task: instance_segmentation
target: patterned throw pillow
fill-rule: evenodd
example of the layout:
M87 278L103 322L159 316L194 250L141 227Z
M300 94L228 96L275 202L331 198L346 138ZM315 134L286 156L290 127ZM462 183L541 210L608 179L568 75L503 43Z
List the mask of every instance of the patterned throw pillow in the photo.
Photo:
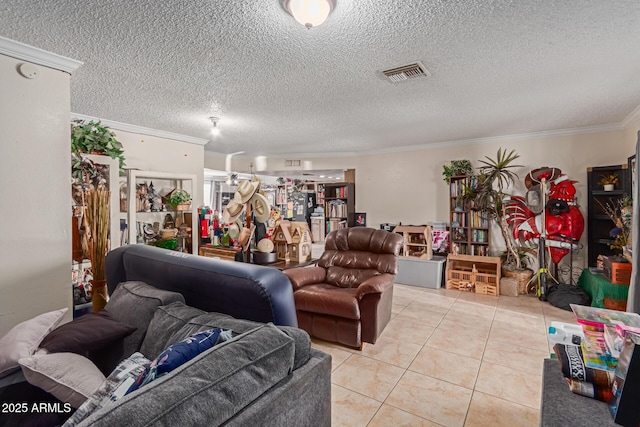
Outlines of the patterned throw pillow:
M126 394L130 393L138 389L184 364L214 346L219 342L226 341L232 337L231 331L223 331L219 328L214 328L190 336L183 340L170 346L157 357L138 377L134 384L132 384Z
M78 424L92 413L118 400L129 388L136 379L149 365L151 361L138 352L137 352L121 362L117 366L100 386L76 411L67 421L63 427L71 427Z

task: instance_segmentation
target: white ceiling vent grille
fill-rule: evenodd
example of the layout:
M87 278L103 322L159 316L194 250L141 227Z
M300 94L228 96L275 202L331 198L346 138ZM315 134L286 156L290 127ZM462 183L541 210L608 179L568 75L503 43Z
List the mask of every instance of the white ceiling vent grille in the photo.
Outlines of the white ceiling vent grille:
M392 83L397 83L405 81L411 79L422 77L426 77L430 75L428 71L420 61L414 63L382 71L382 73L386 78L386 79Z

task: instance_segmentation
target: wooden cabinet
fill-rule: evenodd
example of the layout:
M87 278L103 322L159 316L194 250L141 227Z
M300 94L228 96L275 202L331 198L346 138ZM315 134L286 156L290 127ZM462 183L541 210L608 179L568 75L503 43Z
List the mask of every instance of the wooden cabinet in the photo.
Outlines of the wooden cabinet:
M604 166L587 168L588 215L587 215L588 257L588 266L595 267L598 254L607 256L617 254L622 251L612 249L608 246L613 243L614 239L610 237L610 231L615 227L612 221L605 213L600 205L608 203L612 206L616 204L626 196L631 196L631 182L627 164L622 165ZM610 174L617 174L619 181L612 191L605 191L599 183L602 177Z
M337 229L348 227L353 227L355 223L355 184L342 182L340 183L324 183L324 202L326 226L326 232L329 233Z
M449 199L450 207L450 226L451 230L450 235L451 243L450 248L451 252L463 255L468 255L485 256L489 255L490 228L487 216L479 211L474 209L472 205L464 200L465 190L474 188L477 183L477 177L469 176L457 176L450 179L450 195Z

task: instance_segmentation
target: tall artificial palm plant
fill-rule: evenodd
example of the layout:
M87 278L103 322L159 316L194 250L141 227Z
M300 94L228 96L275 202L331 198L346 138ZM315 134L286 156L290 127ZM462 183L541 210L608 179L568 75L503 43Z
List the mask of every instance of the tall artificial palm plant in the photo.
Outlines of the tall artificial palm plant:
M479 167L478 185L473 191L471 197L477 209L487 214L489 220L496 221L500 227L507 249L507 263L515 264L517 270L521 269L521 261L510 230L506 220L505 205L505 199L508 195L503 192L513 185L519 176L512 170L524 166L512 163L520 157L513 149L508 154L506 149L499 148L495 160L485 155L485 160L478 161L483 165Z

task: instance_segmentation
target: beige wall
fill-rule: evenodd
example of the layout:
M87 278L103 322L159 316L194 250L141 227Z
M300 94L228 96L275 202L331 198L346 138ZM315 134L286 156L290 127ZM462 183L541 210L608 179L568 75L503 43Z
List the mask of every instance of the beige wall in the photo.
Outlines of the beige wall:
M197 180L196 191L192 194L193 204L198 207L202 204L203 196L204 160L204 146L180 141L128 132L121 130L114 130L119 141L123 144L126 167L149 171L196 174Z
M437 147L416 151L379 154L360 157L356 167L356 211L367 212L367 224L376 228L381 223L424 224L431 221L449 221L448 188L442 179L442 166L452 159L470 159L475 166L479 166L478 160L488 156L495 158L498 148L515 149L520 156L517 163L525 166L517 171L522 179L529 170L545 165L558 167L572 178L580 182L576 184L578 201L585 216L587 203L585 192L586 186L586 167L591 166L600 166L625 163L632 152L632 147L627 141L625 129L587 134L534 136L514 138L501 138L496 142L471 143ZM522 180L515 189L515 193L523 194L525 188ZM493 248L501 250L502 244L492 238ZM580 254L580 258L586 257L586 249ZM586 243L586 229L581 242ZM494 230L492 237L496 237L500 231Z
M2 213L0 226L0 337L16 324L45 312L68 307L67 319L71 319L72 295L70 282L71 254L71 211L69 134L70 100L70 74L37 65L40 77L28 80L17 73L16 68L22 61L0 55L0 90L3 100L0 104L0 130L3 154L0 160L0 206Z

